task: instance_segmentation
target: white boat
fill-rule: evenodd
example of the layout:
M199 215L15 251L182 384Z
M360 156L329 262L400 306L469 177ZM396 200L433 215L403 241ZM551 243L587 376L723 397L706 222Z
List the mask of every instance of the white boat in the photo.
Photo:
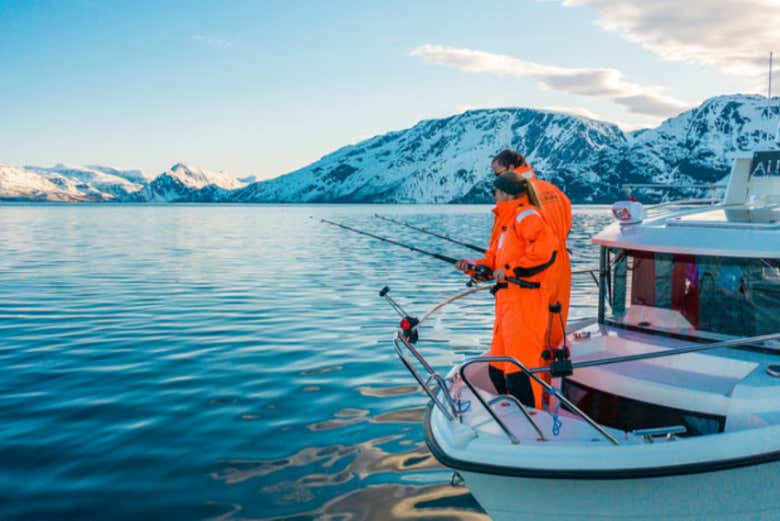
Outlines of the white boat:
M425 435L430 450L441 463L454 470L494 521L529 519L672 519L677 520L780 519L780 152L763 152L735 160L723 200L706 206L663 205L645 215L639 204L627 203L613 207L618 221L592 238L601 251L598 318L567 331L573 371L572 375L555 377L550 392L556 409L530 410L508 395L497 395L487 375L488 357L467 360L442 377L431 367L415 344L426 319L446 304L484 288L472 288L436 306L417 323L405 323L395 339L397 353L431 399L425 414ZM524 368L516 360L512 363L534 378L546 368ZM566 374L565 358L558 372Z

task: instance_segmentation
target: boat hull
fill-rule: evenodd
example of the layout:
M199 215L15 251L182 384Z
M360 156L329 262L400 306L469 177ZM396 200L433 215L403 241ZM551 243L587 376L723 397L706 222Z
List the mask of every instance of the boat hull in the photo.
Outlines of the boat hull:
M780 461L765 464L704 473L637 479L559 479L531 478L459 471L470 491L494 521L516 521L526 519L562 520L571 521L580 519L619 520L669 519L675 520L776 520L780 515L780 495L777 491L780 484Z
M645 445L613 447L608 445L576 448L530 443L511 445L500 438L457 439L452 428L459 424L448 421L430 404L426 411L426 442L433 455L444 465L458 472L473 495L494 521L516 521L525 519L566 520L739 520L780 520L780 429L773 427L742 432Z

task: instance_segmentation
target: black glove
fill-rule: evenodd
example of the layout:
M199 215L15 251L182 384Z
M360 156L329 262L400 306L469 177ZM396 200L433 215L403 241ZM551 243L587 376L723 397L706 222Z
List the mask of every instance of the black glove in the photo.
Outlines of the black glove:
M483 265L475 265L475 272L473 276L472 275L472 280L476 282L483 282L492 279L493 275L492 271L487 266Z

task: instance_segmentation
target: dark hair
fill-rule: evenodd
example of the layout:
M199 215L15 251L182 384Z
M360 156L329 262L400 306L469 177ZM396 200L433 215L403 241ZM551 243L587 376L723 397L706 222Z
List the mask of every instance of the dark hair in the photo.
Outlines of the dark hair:
M495 188L511 195L518 197L524 194L528 195L530 203L540 208L542 207L539 197L532 183L524 177L513 172L509 172L496 177L493 184Z
M512 150L506 149L497 154L492 160L501 166L507 168L517 168L526 165L525 158L519 153Z

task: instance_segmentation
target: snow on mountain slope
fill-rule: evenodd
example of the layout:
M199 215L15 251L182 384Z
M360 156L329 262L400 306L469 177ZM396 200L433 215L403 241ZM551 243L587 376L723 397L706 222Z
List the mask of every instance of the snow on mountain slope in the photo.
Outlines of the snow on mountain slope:
M490 159L506 147L522 152L540 176L555 183L576 203L606 203L624 197L623 183L660 183L687 186L676 193L645 190L646 201L666 195L681 196L701 195L707 191L691 188L693 184L711 184L728 174L734 155L760 149L779 148L773 141L780 115L777 98L772 99L769 111L765 97L746 95L733 95L711 98L698 107L667 120L657 128L625 133L613 124L556 112L519 108L473 110L447 118L423 121L408 129L388 133L340 149L303 168L277 178L245 185L253 178L238 180L223 174L179 163L149 182L139 170L124 171L101 166L34 168L54 186L53 198L69 194L77 200L87 199L133 201L248 202L371 202L406 203L492 202ZM44 197L41 182L26 175L37 198ZM15 192L25 192L21 184L16 184Z
M118 169L110 166L100 165L87 165L87 168L123 178L135 184L146 185L150 179L139 169L127 170Z
M406 131L394 132L343 148L300 170L273 180L253 184L232 194L231 199L239 201L316 202L322 201L442 203L488 197L486 180L490 179L490 159L503 148L513 148L525 151L529 161L538 168L558 166L562 161L591 160L602 150L616 143L626 143L626 137L615 125L563 114L525 109L494 109L471 111L444 119L423 121ZM581 174L594 177L593 169L583 168Z
M667 183L672 182L709 183L719 180L729 170L736 154L774 146L774 140L780 114L776 97L767 111L767 98L755 95L731 95L715 97L707 100L700 106L668 120L655 129L633 133L629 138L631 142L630 156L638 167L651 168L653 182Z
M214 185L229 190L239 188L245 185L242 182L221 172L216 172L191 166L181 163L177 163L172 168L161 175L167 175L178 180L184 185L194 189L199 189L209 185Z
M144 186L144 182L140 183L131 181L127 177L137 179L140 172L136 170L130 171L122 171L110 167L94 166L74 166L58 164L52 167L25 166L26 169L42 175L65 191L77 191L89 197L99 200L109 200L124 199L130 194L140 191Z
M623 183L711 183L727 175L735 154L765 147L766 130L771 123L767 118L766 99L759 96L734 95L712 98L697 108L670 119L657 128L625 134L615 125L586 118L553 112L516 108L477 110L443 119L424 121L407 130L392 132L341 149L308 166L275 179L254 183L229 195L231 200L266 202L404 202L430 203L459 202L490 202L492 177L489 168L491 158L503 148L519 150L540 175L560 186L574 202L610 202L625 196L622 187ZM778 121L777 97L771 111L775 129Z
M29 200L75 202L93 200L76 190L74 191L67 187L63 188L50 181L47 177L40 174L23 168L0 165L0 200Z
M244 183L221 172L215 172L186 165L182 163L177 163L172 168L158 176L138 193L134 200L159 202L186 201L215 202L224 199L230 190L237 189L243 187Z

